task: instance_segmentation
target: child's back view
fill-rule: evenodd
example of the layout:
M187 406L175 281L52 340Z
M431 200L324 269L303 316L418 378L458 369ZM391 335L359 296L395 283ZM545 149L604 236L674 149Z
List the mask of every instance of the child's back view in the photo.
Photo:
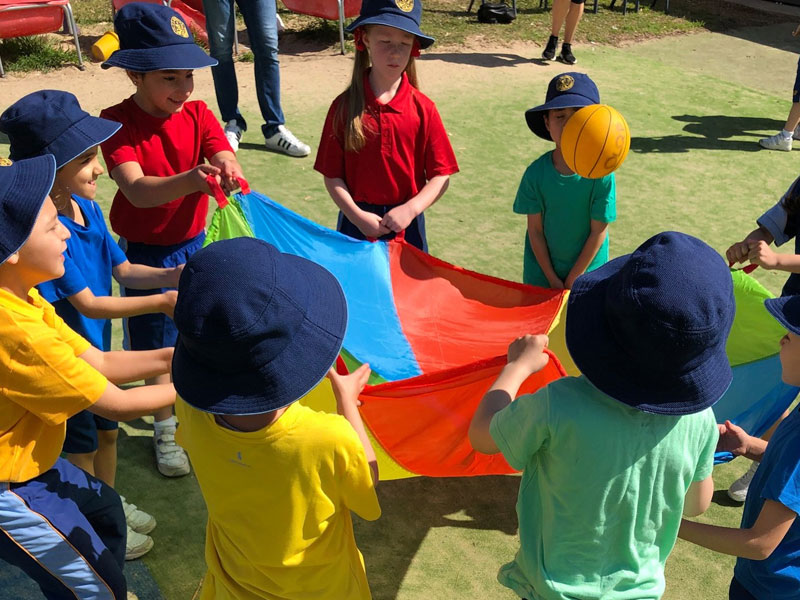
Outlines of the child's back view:
M380 515L371 469L376 461L356 408L356 398L370 371L365 366L347 378L331 374L341 416L317 412L296 402L320 382L339 353L347 320L345 299L334 276L310 261L281 253L268 244L247 237L213 243L190 258L181 278L175 316L179 337L173 368L176 389L180 390L178 439L191 458L208 510L205 560L208 568L201 598L219 600L292 599L339 600L371 598L363 563L354 539L350 510L371 521Z
M518 506L521 547L514 560L500 569L498 580L524 598L541 600L592 599L659 599L664 591L663 565L675 542L682 513L697 515L706 509L713 493L712 470L717 431L711 407L725 391L733 378L724 349L735 311L730 274L723 260L703 242L682 234L666 233L653 237L632 254L614 260L577 280L569 299L566 334L569 350L583 376L561 378L534 394L513 399L525 378L546 365L546 336L527 336L514 342L509 349L509 362L484 398L473 419L469 435L475 449L488 453L501 452L512 466L523 471Z

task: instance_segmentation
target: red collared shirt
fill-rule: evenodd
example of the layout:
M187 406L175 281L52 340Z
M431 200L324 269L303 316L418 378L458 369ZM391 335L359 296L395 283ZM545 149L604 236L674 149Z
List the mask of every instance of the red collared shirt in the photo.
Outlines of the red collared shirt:
M355 201L381 205L399 205L415 196L432 177L455 173L459 170L453 150L435 104L409 83L405 74L394 98L388 104L379 104L369 84L367 72L364 83L365 108L362 118L366 140L364 148L358 152L344 152L344 124L337 129L333 126L338 104L343 101L343 94L336 98L328 111L314 168L326 177L343 179Z
M232 151L225 137L221 126L203 101L186 102L181 111L166 118L155 117L143 111L131 97L116 105L103 110L100 116L124 124L119 132L100 145L109 171L126 162L138 162L146 176L167 177L185 172L201 164L223 150ZM113 230L128 241L163 246L177 244L192 238L204 230L208 208L207 194L196 192L159 206L148 208L136 208L121 191L117 191L110 210L109 219Z

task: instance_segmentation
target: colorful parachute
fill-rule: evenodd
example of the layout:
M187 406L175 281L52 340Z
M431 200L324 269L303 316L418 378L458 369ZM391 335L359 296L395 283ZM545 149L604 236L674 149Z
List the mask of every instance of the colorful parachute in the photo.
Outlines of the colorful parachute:
M348 301L349 319L342 357L350 368L368 361L374 373L362 395L361 413L378 455L382 480L416 476L462 476L513 473L501 455L488 456L473 452L465 432L481 398L504 364L508 342L525 333L549 333L551 356L550 365L527 380L521 393L530 392L565 374L579 374L566 349L563 330L566 292L532 287L465 270L439 260L399 240L372 243L355 240L314 223L259 194L240 194L214 214L207 242L241 236L257 237L273 244L282 251L308 258L327 268L339 279ZM739 272L733 274L738 312L727 347L734 374L733 385L715 408L718 420L730 419L757 435L763 433L791 402L798 390L781 382L777 343L784 332L762 306L769 293L749 276ZM336 410L329 384L325 381L302 401L322 410Z

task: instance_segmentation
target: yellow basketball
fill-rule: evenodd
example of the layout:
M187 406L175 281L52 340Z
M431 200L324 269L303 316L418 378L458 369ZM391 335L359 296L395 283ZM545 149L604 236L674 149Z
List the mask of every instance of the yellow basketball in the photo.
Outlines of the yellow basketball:
M576 173L586 178L602 178L617 169L625 159L630 147L630 132L626 121L618 111L607 105L597 104L581 108L570 117L564 126L561 136L561 152L568 166Z

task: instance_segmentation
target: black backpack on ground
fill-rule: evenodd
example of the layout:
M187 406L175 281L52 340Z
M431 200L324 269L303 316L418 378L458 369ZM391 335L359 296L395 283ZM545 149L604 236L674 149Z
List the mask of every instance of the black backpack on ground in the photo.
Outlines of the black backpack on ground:
M492 23L508 24L515 20L516 15L514 10L504 2L495 3L487 2L482 4L478 9L477 14L478 21L482 23Z

